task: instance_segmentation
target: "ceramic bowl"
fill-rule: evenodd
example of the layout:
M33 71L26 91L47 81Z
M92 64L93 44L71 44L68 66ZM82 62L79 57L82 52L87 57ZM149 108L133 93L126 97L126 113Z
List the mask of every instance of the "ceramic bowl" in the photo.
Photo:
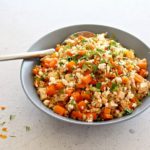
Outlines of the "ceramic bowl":
M148 61L148 65L149 63L150 64L150 50L147 45L142 42L141 40L130 34L126 32L119 29L107 26L101 25L92 25L86 24L84 25L77 25L65 27L59 29L49 33L40 39L30 47L29 51L37 51L55 47L56 45L57 44L62 42L65 38L74 33L80 31L90 31L96 33L100 33L107 32L110 36L114 35L117 40L124 46L131 49L135 50L136 55L141 58L146 58ZM106 125L116 123L118 123L132 118L143 112L145 110L150 106L150 99L149 97L145 97L142 104L131 114L130 115L115 119L107 121L95 122L90 123L74 120L70 118L63 117L55 113L50 109L45 106L44 105L39 98L33 85L33 81L32 70L33 66L39 63L39 59L37 58L38 59L24 60L23 60L21 68L21 74L20 74L22 86L24 90L24 91L31 102L41 110L51 116L57 119L67 122L76 124L87 125ZM150 73L150 65L149 65L148 70Z

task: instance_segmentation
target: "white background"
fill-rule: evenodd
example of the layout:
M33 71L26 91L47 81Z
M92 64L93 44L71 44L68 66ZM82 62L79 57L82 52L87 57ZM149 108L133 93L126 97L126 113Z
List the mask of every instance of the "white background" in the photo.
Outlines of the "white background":
M8 108L4 111L0 111L0 122L7 121L5 127L8 127L8 136L13 135L17 136L14 138L9 137L5 140L0 139L0 150L81 150L129 150L135 150L139 149L146 150L150 150L150 109L147 110L142 114L134 119L122 123L109 126L99 126L93 127L73 125L56 120L48 116L36 108L26 97L21 87L19 74L20 70L21 60L16 61L0 62L0 105L4 105ZM65 26L76 24L90 23L91 24L101 24L115 27L129 32L138 37L149 46L150 44L150 0L70 0L0 0L0 55L5 54L21 52L25 51L37 40L42 36L55 29ZM8 117L12 114L17 116L14 120L10 121ZM25 127L26 125L31 127L31 130L27 133Z

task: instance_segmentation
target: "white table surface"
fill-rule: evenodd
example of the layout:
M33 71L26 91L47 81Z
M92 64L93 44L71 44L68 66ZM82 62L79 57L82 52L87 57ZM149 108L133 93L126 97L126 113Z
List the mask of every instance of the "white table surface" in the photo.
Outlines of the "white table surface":
M4 127L8 127L8 133L7 131L8 138L5 140L0 139L0 150L78 150L138 150L136 149L145 150L150 150L150 109L146 110L143 114L129 121L109 126L97 126L95 127L81 126L65 123L54 119L45 114L35 107L28 99L24 93L20 81L20 70L21 60L16 61L0 62L0 105L4 105L8 108L4 111L0 111L0 122L6 121ZM26 51L32 44L42 36L55 29L68 25L90 23L107 25L116 27L122 29L131 33L138 37L150 46L150 0L70 0L0 0L0 54L6 54ZM9 118L10 115L16 115L15 119L10 121ZM32 130L26 132L25 126L30 126ZM11 135L15 135L17 137L8 137Z

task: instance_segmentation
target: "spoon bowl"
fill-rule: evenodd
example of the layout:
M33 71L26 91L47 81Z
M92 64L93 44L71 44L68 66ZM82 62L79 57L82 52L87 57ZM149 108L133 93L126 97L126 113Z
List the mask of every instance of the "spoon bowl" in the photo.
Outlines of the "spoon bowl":
M50 48L50 49L43 50L31 52L26 52L18 54L17 54L1 55L0 57L0 61L12 60L21 59L29 59L33 58L42 57L46 55L53 54L51 53L55 52L55 49L54 48ZM95 34L91 32L87 31L79 31L81 32L74 33L67 37L62 43L63 44L65 44L65 41L69 39L73 39L74 37L74 35L79 35L77 36L81 35L85 37L89 37L87 38L94 36Z

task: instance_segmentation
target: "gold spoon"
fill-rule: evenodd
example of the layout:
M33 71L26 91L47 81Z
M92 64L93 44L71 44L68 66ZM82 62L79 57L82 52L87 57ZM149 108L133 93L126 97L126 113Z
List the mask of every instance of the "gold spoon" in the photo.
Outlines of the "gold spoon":
M18 54L17 54L1 55L0 57L0 61L10 60L23 59L27 59L31 58L42 57L46 55L53 54L51 53L55 52L55 49L53 48L49 48L51 49L37 51L31 52L26 52ZM78 36L81 35L87 38L89 38L95 36L95 34L91 32L87 31L79 31L81 32L77 32L73 34L72 34L67 38L64 40L70 39L72 39L76 36L74 35ZM61 44L65 44L65 40L64 42Z

